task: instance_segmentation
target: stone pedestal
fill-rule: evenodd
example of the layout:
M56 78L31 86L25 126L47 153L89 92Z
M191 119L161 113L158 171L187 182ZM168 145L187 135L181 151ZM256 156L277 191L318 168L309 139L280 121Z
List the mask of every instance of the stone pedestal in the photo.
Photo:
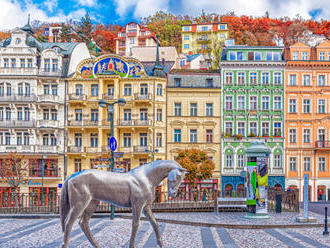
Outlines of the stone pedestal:
M296 222L301 223L316 223L317 221L316 219L311 217L305 218L302 216L301 217L297 217L296 220Z

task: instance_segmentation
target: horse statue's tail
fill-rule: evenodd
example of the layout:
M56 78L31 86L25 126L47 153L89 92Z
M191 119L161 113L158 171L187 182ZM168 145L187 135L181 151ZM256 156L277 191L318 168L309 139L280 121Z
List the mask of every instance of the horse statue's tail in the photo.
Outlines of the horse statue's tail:
M61 199L60 214L62 230L64 233L65 225L65 221L68 214L70 210L69 196L68 193L68 182L66 179L61 190L61 194L60 201Z

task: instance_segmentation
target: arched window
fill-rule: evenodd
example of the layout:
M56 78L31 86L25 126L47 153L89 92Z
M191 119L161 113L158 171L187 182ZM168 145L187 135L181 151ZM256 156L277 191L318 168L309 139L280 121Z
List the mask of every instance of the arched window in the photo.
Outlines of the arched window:
M240 169L244 168L246 159L245 150L242 148L238 150L237 153L237 168L241 168Z
M281 169L282 167L282 153L281 149L277 148L279 149L275 149L275 151L273 153L273 168L277 169Z
M157 96L162 96L162 86L163 85L159 84L157 86Z
M76 96L82 96L83 94L83 86L81 84L77 84L75 87L75 92Z
M234 164L233 157L233 151L231 149L227 149L225 152L225 167L228 168L232 168Z

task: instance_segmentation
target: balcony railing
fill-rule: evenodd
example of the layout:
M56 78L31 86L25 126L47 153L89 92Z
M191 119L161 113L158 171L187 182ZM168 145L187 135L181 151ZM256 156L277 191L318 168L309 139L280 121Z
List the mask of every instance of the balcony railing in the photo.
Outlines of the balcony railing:
M103 98L107 100L113 100L114 99L114 95L104 94L103 93Z
M151 147L149 146L134 146L134 153L149 153L151 151Z
M5 152L7 153L16 151L19 152L34 152L35 150L35 149L34 145L1 145L0 148L0 152Z
M100 152L101 149L98 147L87 147L86 150L87 153L96 153Z
M35 152L46 153L55 153L59 152L58 146L42 145L37 145L35 150L37 151Z
M6 128L13 127L21 127L25 128L30 127L35 127L36 121L34 120L0 120L0 127L8 127Z
M34 94L26 95L11 94L10 96L5 95L1 96L0 97L0 102L8 102L12 101L25 102L32 102L36 101L36 96Z
M81 153L85 152L86 148L85 150L85 147L79 146L81 147L73 146L68 146L67 148L67 152L70 153Z
M69 94L69 100L73 100L84 101L88 98L87 97L85 94L80 95L74 94Z
M330 141L316 141L315 143L315 147L318 148L330 148Z
M152 100L152 95L151 93L147 94L145 94L135 93L134 96L134 100Z
M131 120L119 120L118 123L119 126L151 126L152 124L152 120L146 120L135 119Z
M134 151L133 148L134 147L120 147L120 152L128 153L132 153Z
M68 120L67 125L70 126L84 126L84 124L83 120Z
M135 119L135 126L151 126L152 125L152 121L150 120L141 120L137 119L136 121Z
M38 102L54 102L59 103L59 96L55 95L51 95L49 94L47 95L39 95L38 98Z
M58 128L60 125L60 121L54 120L38 120L37 122L37 126L40 128Z
M40 68L39 71L39 75L42 76L62 76L62 70L59 68L50 68L46 67L48 68Z
M38 71L38 68L34 67L27 67L23 68L19 67L0 67L0 74L5 75L36 75Z
M134 120L119 120L118 125L121 126L134 126Z
M98 120L93 121L95 120L83 120L83 126L98 126Z

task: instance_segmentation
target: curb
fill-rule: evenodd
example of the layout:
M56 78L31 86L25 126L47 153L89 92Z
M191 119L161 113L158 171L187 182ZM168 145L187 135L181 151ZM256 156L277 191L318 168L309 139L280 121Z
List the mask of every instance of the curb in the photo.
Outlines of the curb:
M236 229L272 229L295 228L317 228L324 227L324 224L319 223L307 224L279 224L267 225L235 224L224 224L200 222L196 222L177 220L166 219L156 218L157 222L172 224L185 225L201 227L213 227L217 228ZM57 218L61 217L57 214L46 214L44 215L0 215L0 219L41 219ZM110 214L97 214L92 216L92 218L110 218ZM115 215L115 217L125 219L132 219L132 216L124 215ZM149 220L145 217L141 217L140 220L147 221Z

